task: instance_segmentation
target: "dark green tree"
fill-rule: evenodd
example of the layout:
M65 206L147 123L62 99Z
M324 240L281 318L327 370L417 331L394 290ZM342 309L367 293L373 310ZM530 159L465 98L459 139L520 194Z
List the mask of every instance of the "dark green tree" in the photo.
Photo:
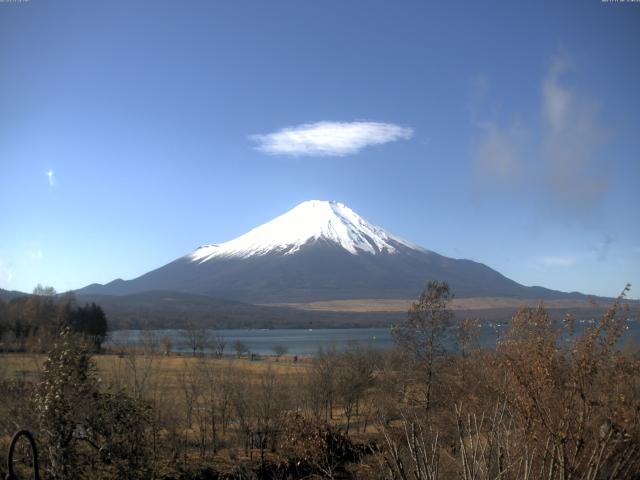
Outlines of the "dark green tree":
M81 307L76 307L69 310L66 324L72 331L81 335L85 338L91 341L96 351L99 351L107 333L108 327L106 315L100 306L92 302Z

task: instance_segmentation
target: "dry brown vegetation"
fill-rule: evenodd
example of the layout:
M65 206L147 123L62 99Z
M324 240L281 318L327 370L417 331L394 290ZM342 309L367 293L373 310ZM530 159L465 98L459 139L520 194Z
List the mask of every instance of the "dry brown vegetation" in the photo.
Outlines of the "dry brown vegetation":
M579 333L573 330L573 319L555 323L542 306L520 309L494 351L478 348L478 324L472 320L452 324L447 285L433 284L411 307L407 320L393 329L400 348L382 353L353 345L345 351L321 351L313 358L296 361L284 355L254 361L245 357L195 355L165 355L170 346L148 334L137 347L94 356L75 338L56 337L51 354L4 354L0 356L0 448L4 449L9 435L19 427L32 428L41 447L46 478L184 478L357 478L424 479L635 479L640 475L640 358L637 351L615 348L624 328L622 296L595 325ZM460 352L453 354L444 350L445 337L455 335Z
M347 299L301 303L291 303L269 304L275 306L291 307L305 310L335 312L406 312L415 301L411 299ZM536 299L524 299L501 297L471 297L469 298L453 298L449 304L449 310L463 310L511 309L512 311L525 306L534 307L540 302ZM570 309L574 310L587 309L594 309L594 301L587 299L552 299L545 301L545 308L550 309ZM614 302L609 300L598 302L602 308L606 308Z

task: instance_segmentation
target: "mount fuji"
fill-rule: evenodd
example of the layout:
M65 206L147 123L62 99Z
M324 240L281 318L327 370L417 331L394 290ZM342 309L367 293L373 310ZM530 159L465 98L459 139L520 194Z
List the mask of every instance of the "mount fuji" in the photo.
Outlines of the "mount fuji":
M537 287L523 286L483 264L469 260L448 258L411 243L368 222L345 205L337 202L313 200L301 203L291 210L235 239L219 244L205 245L170 263L132 280L116 280L105 285L93 284L77 291L81 295L130 295L150 291L172 291L209 296L250 303L276 303L375 298L416 298L429 280L447 281L456 297L504 297L530 299L566 298L580 296Z

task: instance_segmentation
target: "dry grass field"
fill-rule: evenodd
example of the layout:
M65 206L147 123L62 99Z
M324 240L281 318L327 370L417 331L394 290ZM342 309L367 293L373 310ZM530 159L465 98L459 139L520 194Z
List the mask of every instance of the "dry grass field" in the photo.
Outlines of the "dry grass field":
M406 312L416 299L348 299L344 300L323 301L304 303L295 303L275 304L279 306L283 306L313 311L365 313L370 312ZM514 311L523 306L536 307L540 301L536 299L521 299L498 297L478 297L476 298L454 298L449 306L450 310L472 310L509 309ZM544 300L545 307L551 309L588 309L593 308L593 303L588 300L564 299ZM599 302L599 306L606 307L611 303Z
M168 381L171 385L185 369L193 368L202 366L202 362L223 370L234 370L247 376L257 378L269 371L279 377L288 377L302 375L308 370L310 364L308 358L302 358L295 361L293 356L283 356L278 359L274 356L260 356L256 361L245 357L239 358L229 356L219 359L210 356L200 357L173 354L169 356L155 354L147 357L147 361L152 365L154 372L158 374L161 380ZM38 374L46 357L44 354L16 353L5 353L0 355L0 378L21 378L29 380L37 379ZM98 354L93 357L97 365L100 378L107 383L114 380L121 370L125 368L125 363L131 363L131 357L126 355L108 354ZM143 356L137 356L138 361Z
M482 349L478 344L479 322L462 320L455 331L464 352L452 355L429 342L443 342L444 329L453 316L439 300L444 294L437 284L430 296L422 297L405 323L395 329L398 348L381 352L354 345L343 351L324 351L311 358L265 356L251 357L162 354L171 347L143 336L135 346L111 345L110 350L88 361L87 339L64 331L56 337L43 335L23 344L28 347L52 348L48 358L41 353L0 353L0 381L4 394L0 407L0 451L6 450L11 433L25 427L33 431L41 444L69 453L76 471L96 472L95 480L111 478L206 479L304 478L403 479L402 472L414 461L408 451L416 451L444 473L439 478L454 479L469 461L488 471L499 467L501 455L490 453L470 461L456 445L470 446L479 438L488 443L487 452L507 452L515 469L508 474L488 478L523 479L523 464L546 468L551 455L554 463L570 462L572 470L610 472L606 478L636 479L640 463L639 436L640 360L637 350L612 348L623 334L630 311L618 305L559 344L564 325L554 321L543 308L518 310L496 349ZM58 447L56 432L74 436L77 425L87 425L91 443L73 442ZM340 308L372 308L367 301L336 302ZM52 454L43 459L51 470L61 464ZM563 454L567 438L572 439L573 458ZM453 309L475 306L472 299L462 299ZM606 452L606 459L594 465L595 452ZM432 443L415 442L414 430ZM504 299L493 299L492 308L505 305ZM542 479L563 479L553 472ZM630 466L621 475L616 465ZM54 478L87 478L79 475ZM556 442L550 451L544 446Z
M254 416L261 402L272 397L274 401L282 397L281 393L293 391L298 386L304 384L311 366L310 358L296 359L292 356L260 356L253 360L249 358L180 355L176 354L166 355L131 350L121 354L95 354L93 358L102 387L108 391L126 391L128 395L142 399L153 407L154 421L163 425L159 439L168 444L178 441L183 456L181 462L195 468L202 463L224 470L229 470L240 461L248 461L258 455L259 449L252 445L248 451L244 446L238 420L232 413L236 400L252 411L242 421ZM0 357L0 381L34 385L40 381L40 374L47 355L35 353L2 353ZM217 433L217 452L211 451L211 419L204 414L210 415L211 402L215 402L217 421L221 421L219 415L229 416L228 424ZM206 453L197 445L205 440L209 444ZM5 447L9 437L0 437L0 447ZM289 407L284 404L278 406L273 405L274 412ZM281 390L276 394L271 388ZM0 417L5 413L0 407ZM171 471L166 465L163 471Z

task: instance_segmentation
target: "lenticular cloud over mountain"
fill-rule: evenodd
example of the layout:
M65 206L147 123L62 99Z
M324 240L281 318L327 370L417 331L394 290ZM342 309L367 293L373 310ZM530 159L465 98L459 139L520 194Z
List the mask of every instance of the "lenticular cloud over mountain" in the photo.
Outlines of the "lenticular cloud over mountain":
M325 121L284 128L276 132L267 134L251 135L250 139L258 143L257 149L265 153L275 155L306 156L343 156L356 153L368 146L377 145L404 139L410 139L413 135L413 129L389 123L359 121L351 122L329 122Z

